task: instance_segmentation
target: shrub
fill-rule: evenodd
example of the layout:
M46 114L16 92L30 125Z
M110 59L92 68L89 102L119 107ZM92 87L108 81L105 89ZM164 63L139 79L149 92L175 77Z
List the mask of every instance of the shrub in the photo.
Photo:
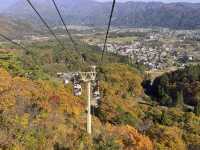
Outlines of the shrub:
M94 139L95 149L98 150L118 150L120 149L120 145L116 142L115 138L111 136L107 137L108 136L99 135L98 137Z
M138 122L137 118L136 118L128 112L124 112L118 115L113 118L112 118L111 122L114 124L115 124L130 125L135 127L136 126Z

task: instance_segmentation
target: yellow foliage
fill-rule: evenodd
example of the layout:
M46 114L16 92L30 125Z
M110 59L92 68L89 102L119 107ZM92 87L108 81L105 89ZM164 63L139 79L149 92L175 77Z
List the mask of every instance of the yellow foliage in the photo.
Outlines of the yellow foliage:
M13 150L25 150L23 146L21 145L15 145L10 149Z
M103 82L102 89L106 89L110 96L111 95L117 95L119 96L124 94L125 93L129 92L134 95L136 96L140 96L143 92L143 88L142 88L141 84L143 80L141 76L138 72L138 71L130 67L123 64L110 64L108 65L107 65L102 68L102 72L106 81L107 82Z
M185 144L182 138L182 132L180 128L174 127L167 127L159 125L155 126L152 132L153 134L153 138L157 148L161 150L165 149L168 150L185 150L187 149Z
M11 77L8 72L3 69L0 68L0 93L1 93L9 89L11 85Z
M141 85L141 84L143 80L141 75L138 71L127 65L121 64L110 64L102 67L102 70L100 71L101 77L105 79L104 80L101 84L101 88L103 96L102 102L100 108L101 112L105 114L104 118L106 119L104 120L110 120L114 117L116 117L119 113L119 108L129 113L133 116L139 116L140 112L139 113L139 109L135 108L138 107L137 101L137 97L143 95L143 89Z

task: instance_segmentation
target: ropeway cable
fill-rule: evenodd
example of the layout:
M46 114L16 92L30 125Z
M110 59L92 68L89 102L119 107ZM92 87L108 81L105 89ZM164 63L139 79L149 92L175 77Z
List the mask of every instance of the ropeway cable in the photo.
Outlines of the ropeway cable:
M62 42L61 42L53 31L45 20L40 14L38 10L34 7L30 0L26 0L31 7L34 11L39 17L42 22L47 28L49 31L57 41L62 48L65 49L65 48Z
M8 37L0 33L0 36L13 44L16 45L21 48L25 50L25 51L29 51L25 46L14 41Z
M108 37L110 29L112 19L115 6L116 0L113 0L112 7L109 20L108 26L105 39L104 43L103 50L101 58L101 62L103 62L105 50L106 50Z

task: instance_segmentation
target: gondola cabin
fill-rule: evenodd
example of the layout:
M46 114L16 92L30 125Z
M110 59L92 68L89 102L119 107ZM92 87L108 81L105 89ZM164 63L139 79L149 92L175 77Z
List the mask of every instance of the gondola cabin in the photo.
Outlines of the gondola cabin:
M100 92L99 81L95 81L93 85L93 90L92 94L93 100L92 105L93 103L94 107L98 107L100 102L101 97Z
M82 89L79 75L77 74L75 74L73 78L73 86L74 96L81 96L82 94Z
M80 84L74 84L73 87L74 92L74 96L81 96L82 94L82 88Z

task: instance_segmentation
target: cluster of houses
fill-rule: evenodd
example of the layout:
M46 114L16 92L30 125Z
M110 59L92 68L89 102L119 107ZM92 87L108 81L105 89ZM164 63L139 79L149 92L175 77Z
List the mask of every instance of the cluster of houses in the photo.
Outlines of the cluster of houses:
M163 69L167 67L169 67L177 63L178 63L181 65L183 65L189 61L192 61L194 57L185 51L181 51L176 49L178 48L174 48L173 45L168 45L164 44L158 47L150 47L143 43L146 41L140 42L138 41L134 43L129 45L125 44L115 44L109 43L107 46L107 52L114 53L122 56L126 56L130 58L132 63L139 63L144 65L150 69ZM98 44L98 46L102 48L103 46L102 44ZM155 38L151 37L147 40L152 40Z

